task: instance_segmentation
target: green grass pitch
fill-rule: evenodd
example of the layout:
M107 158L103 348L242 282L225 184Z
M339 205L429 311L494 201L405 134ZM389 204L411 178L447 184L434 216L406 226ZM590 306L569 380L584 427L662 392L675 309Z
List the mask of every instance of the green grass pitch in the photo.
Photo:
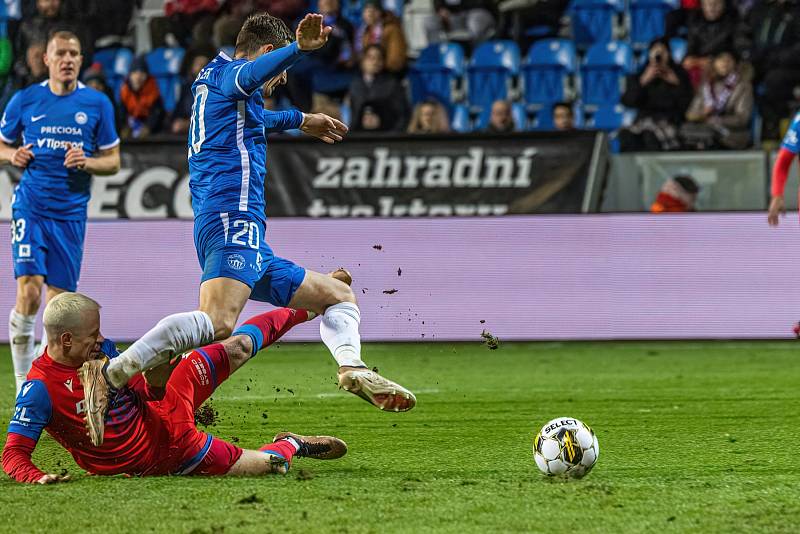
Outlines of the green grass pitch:
M33 460L42 468L57 472L66 468L75 478L68 484L44 487L22 485L0 477L0 531L17 532L468 532L797 532L800 527L799 345L788 342L504 343L494 352L479 344L367 344L366 361L418 392L418 407L407 414L383 413L335 387L333 362L322 344L285 344L263 353L222 386L212 401L220 420L207 431L246 447L259 446L280 430L339 435L351 448L345 459L328 462L298 459L287 477L241 478L105 478L85 476L49 436L42 439ZM601 452L597 467L582 481L547 479L537 472L530 445L538 427L551 418L566 415L582 419L597 431ZM0 349L0 411L11 413L13 387L7 346Z

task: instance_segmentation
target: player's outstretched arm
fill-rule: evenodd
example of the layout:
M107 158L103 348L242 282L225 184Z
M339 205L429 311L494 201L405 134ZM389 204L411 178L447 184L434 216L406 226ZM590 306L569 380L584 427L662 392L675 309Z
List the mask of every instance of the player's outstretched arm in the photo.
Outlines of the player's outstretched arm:
M40 380L31 380L24 383L17 398L14 414L9 424L9 429L6 442L2 454L2 462L3 470L12 478L20 482L47 484L69 480L66 476L45 473L36 467L31 458L42 431L49 422L51 414L51 401L45 385Z
M333 28L323 25L322 15L307 14L300 22L296 31L296 41L282 48L271 51L239 67L234 67L228 70L223 80L222 88L226 95L232 98L243 98L249 96L266 82L293 66L302 56L302 52L309 52L324 46Z
M342 122L327 115L320 113L314 113L310 114L305 114L300 129L306 134L310 136L315 137L327 143L332 144L338 141L342 141L344 136L348 131L348 127Z
M19 482L28 483L48 484L65 481L69 479L68 475L47 474L37 468L32 461L32 454L38 442L31 438L10 431L7 436L7 440L2 453L2 467L8 476Z
M773 170L771 180L771 200L768 212L768 222L770 226L777 226L779 223L779 218L782 213L785 213L784 190L791 164L796 154L783 146L778 153Z

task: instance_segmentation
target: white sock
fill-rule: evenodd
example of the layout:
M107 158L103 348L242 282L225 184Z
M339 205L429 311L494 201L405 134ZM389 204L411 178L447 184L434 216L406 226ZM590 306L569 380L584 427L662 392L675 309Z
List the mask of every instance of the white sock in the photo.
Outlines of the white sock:
M42 329L42 335L40 343L35 353L37 357L41 356L45 351L47 344L48 340L46 330Z
M210 343L214 340L214 328L210 317L204 312L197 311L174 314L162 319L158 324L117 357L110 361L107 371L108 377L112 385L118 388L124 386L134 375L169 361L173 356Z
M16 382L16 393L18 394L25 380L35 356L34 345L35 345L34 332L36 315L25 315L17 313L13 308L9 317L9 337L14 371Z
M322 316L320 324L320 333L322 341L326 344L339 366L366 366L360 358L361 354L361 346L359 330L360 318L360 312L356 303L342 302L329 307Z

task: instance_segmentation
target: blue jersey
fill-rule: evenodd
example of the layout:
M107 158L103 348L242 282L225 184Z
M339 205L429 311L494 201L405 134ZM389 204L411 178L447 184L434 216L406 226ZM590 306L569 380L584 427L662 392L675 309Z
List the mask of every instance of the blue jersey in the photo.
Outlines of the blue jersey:
M295 43L264 55L253 61L233 59L221 52L200 72L192 87L193 101L191 122L188 138L188 153L192 202L195 217L208 213L251 212L264 221L265 217L264 183L266 172L266 133L301 127L303 116L299 111L272 112L263 109L261 85L290 67L303 56Z
M795 154L800 153L800 112L798 112L793 119L783 139L781 147L786 149Z
M53 94L47 81L19 90L9 102L0 122L0 139L9 144L14 143L22 133L22 144L32 144L33 159L26 168L16 190L12 209L29 211L45 217L66 220L76 220L85 219L87 206L90 195L91 177L86 171L65 168L64 163L65 153L75 144L82 147L88 158L98 151L109 149L117 145L119 141L114 122L114 112L112 104L105 95L79 82L76 89L71 94L60 96Z

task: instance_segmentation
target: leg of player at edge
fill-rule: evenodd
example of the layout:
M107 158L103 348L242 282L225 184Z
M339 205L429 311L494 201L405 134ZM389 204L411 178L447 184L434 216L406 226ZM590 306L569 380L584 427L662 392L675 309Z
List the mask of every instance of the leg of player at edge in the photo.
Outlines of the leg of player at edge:
M274 437L273 442L265 444L257 450L242 449L214 437L215 452L222 450L222 454L211 454L191 473L195 475L216 475L239 476L271 474L286 474L294 456L326 460L340 458L346 454L348 448L343 440L330 436L306 436L282 431ZM293 326L311 319L315 314L300 310L281 308L254 317L245 322L233 335L221 343L201 349L212 358L221 356L227 360L229 370L227 375L233 374L262 349L272 344ZM201 404L206 398L200 397L195 404ZM239 453L238 459L231 466L231 461Z

